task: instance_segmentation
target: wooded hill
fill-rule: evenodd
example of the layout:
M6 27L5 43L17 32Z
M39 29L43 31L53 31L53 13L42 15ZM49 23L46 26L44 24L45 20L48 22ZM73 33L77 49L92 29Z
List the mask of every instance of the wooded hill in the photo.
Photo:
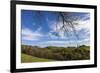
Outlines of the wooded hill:
M90 59L90 47L88 46L83 45L76 48L77 47L60 47L50 46L42 48L37 46L33 46L23 45L22 44L21 49L22 54L30 55L32 58L32 56L35 57L40 58L53 60L57 61L61 61L76 60L86 60ZM45 60L48 61L50 60ZM38 63L38 60L37 61Z

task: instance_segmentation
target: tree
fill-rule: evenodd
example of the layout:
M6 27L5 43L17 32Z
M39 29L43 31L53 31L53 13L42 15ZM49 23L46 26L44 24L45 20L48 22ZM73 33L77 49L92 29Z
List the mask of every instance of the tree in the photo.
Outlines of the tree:
M60 12L58 14L58 21L61 21L62 22L62 26L57 30L59 31L63 31L65 36L66 36L67 33L67 37L68 36L71 30L72 30L75 36L76 36L76 40L79 40L79 37L76 30L75 25L79 25L80 24L75 21L78 21L80 19L79 16L71 16L69 12L68 13ZM78 48L78 44L77 42L77 46ZM57 25L56 29L58 27Z
M77 14L76 16L72 14L75 14L72 12L52 12L52 16L54 13L55 17L54 17L56 21L56 28L55 26L56 30L56 32L58 32L56 33L52 33L57 36L60 36L57 34L58 33L61 32L61 31L65 33L62 33L66 36L69 36L70 35L70 31L72 31L76 38L76 44L78 48L78 42L77 42L79 39L79 37L76 30L75 26L79 25L80 24L76 21L80 20L80 18ZM35 23L43 24L41 23L48 21L44 18L46 17L45 14L46 12L37 11L35 14L34 20L35 19L37 22L38 20L40 21ZM62 23L60 27L59 25L59 21L60 22Z

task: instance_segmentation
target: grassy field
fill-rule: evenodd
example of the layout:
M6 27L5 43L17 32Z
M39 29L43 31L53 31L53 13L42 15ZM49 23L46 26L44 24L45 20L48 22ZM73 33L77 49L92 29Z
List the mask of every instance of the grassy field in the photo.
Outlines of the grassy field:
M31 56L26 54L23 54L22 52L21 57L21 62L24 63L37 62L45 62L52 61L54 60L40 58Z

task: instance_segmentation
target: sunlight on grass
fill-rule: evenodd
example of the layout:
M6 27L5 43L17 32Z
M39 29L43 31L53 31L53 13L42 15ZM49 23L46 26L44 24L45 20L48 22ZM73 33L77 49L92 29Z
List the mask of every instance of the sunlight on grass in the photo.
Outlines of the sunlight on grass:
M26 54L21 54L21 62L23 63L36 62L45 62L52 61L54 60L40 58L31 56Z

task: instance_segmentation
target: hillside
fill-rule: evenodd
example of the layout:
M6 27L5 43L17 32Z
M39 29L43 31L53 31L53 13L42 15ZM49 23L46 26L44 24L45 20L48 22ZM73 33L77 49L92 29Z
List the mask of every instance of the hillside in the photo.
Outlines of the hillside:
M33 56L22 53L21 56L21 62L23 63L36 62L42 62L51 61L53 60L40 58L37 57L33 57Z
M77 60L89 60L90 58L90 46L88 46L82 45L76 48L77 47L57 47L51 46L42 48L37 46L34 46L22 45L21 49L22 51L21 50L22 54L22 62L44 62L48 61L46 62L51 61L62 61Z

